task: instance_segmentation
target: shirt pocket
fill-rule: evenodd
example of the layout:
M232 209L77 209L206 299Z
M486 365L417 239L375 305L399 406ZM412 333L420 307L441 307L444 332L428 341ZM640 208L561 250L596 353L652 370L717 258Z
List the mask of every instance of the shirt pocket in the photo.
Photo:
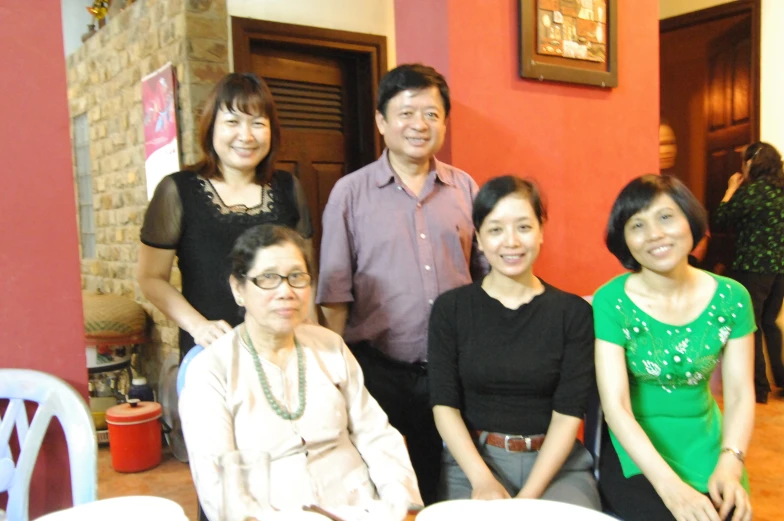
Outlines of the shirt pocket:
M464 277L469 277L464 283L470 282L470 274L469 270L474 232L473 224L461 215L454 215L452 220L443 220L433 223L437 228L434 235L441 240L434 246L444 248L441 257L443 262L451 264L445 273L459 274ZM450 288L442 288L445 290Z

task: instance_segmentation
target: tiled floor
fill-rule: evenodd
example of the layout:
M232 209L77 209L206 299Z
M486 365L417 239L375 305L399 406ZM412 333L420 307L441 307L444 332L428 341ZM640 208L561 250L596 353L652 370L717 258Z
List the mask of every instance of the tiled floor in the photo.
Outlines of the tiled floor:
M756 405L756 415L755 428L747 460L747 467L750 478L752 495L752 504L754 511L754 521L778 521L784 518L782 511L784 507L784 399L771 396L769 403L765 405Z
M755 521L778 521L784 517L781 512L784 507L784 399L772 397L768 405L757 405L755 433L747 459L747 465L750 477ZM196 496L188 466L176 460L167 451L161 465L149 471L133 474L116 473L111 466L111 457L108 448L102 448L99 452L99 498L133 495L151 495L165 497L179 503L190 520L195 521L197 511Z
M113 470L111 462L111 456L108 447L100 447L98 461L98 494L100 499L122 496L139 495L147 495L163 497L173 500L182 506L189 520L197 521L197 502L195 490L188 465L180 462L173 457L168 449L164 449L163 461L160 465L148 471L137 473L127 474L119 473Z

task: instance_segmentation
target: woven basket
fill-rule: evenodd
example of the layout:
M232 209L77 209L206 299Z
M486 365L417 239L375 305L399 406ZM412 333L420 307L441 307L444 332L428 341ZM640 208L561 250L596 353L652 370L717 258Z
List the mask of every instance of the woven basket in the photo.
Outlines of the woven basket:
M143 335L145 331L147 316L143 308L137 303L130 299L114 295L101 295L90 293L84 293L83 298L85 338L107 339Z

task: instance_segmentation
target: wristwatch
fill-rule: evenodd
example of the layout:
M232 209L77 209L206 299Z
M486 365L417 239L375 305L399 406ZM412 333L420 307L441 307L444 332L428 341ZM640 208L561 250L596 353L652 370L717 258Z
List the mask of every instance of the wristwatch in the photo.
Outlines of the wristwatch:
M733 454L741 463L745 463L745 456L744 452L736 448L732 447L723 447L719 453L723 453L728 452Z

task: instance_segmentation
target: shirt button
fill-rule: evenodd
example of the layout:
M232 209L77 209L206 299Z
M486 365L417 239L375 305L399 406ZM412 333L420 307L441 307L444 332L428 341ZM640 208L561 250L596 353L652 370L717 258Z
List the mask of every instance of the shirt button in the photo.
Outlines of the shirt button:
M431 266L430 265L426 265L424 266L427 271L431 270Z
M432 305L434 304L434 300L433 299L429 299L428 302L431 306Z
M422 207L422 203L417 203L417 208L421 208Z
M398 190L402 190L404 189L400 186L398 186L397 188Z
M421 239L426 239L426 235L423 233L421 234L420 235Z

